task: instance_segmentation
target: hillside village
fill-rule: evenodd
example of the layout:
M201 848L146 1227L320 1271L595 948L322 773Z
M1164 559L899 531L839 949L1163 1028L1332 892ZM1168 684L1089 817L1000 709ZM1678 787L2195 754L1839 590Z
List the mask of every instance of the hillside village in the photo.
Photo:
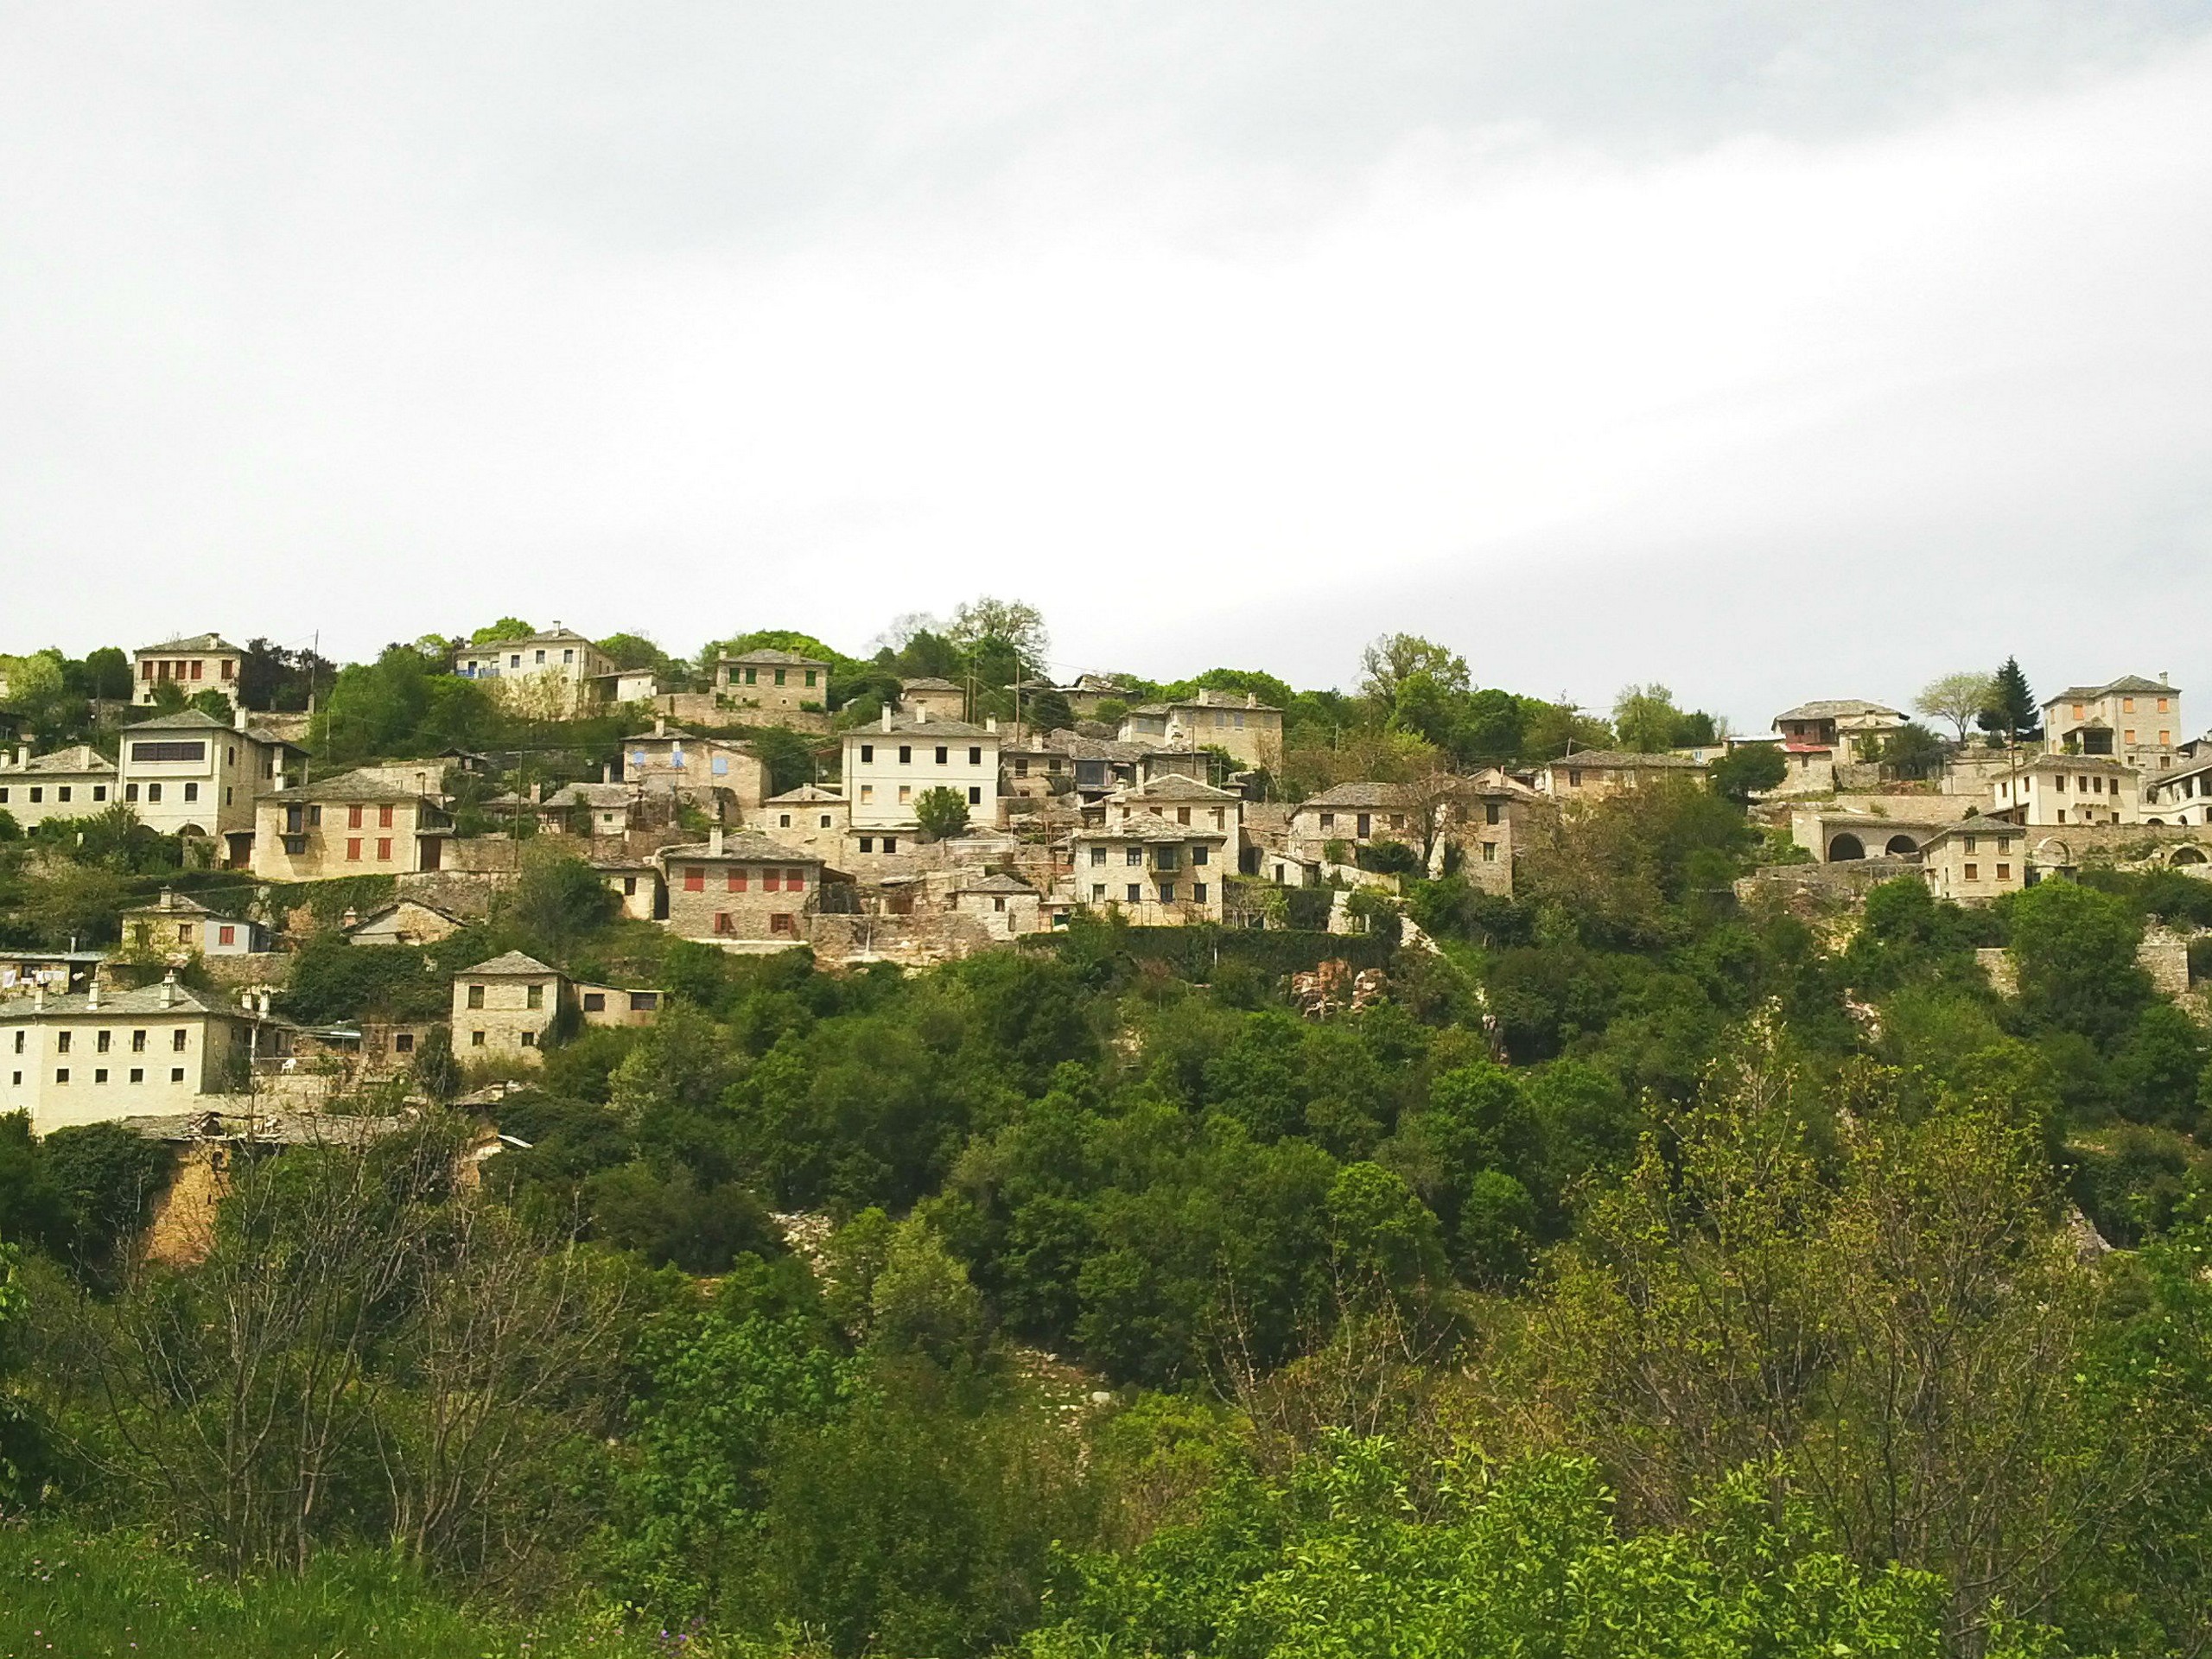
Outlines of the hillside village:
M1371 645L1361 692L1297 695L1264 674L1218 671L1173 687L1097 671L1056 683L1043 673L1035 613L988 600L961 643L925 631L869 662L775 631L671 660L646 641L513 624L344 669L204 632L65 664L56 653L14 660L0 763L0 832L63 859L86 842L145 841L141 873L61 936L17 919L0 945L0 1110L25 1109L38 1129L115 1118L165 1122L257 1096L306 1109L375 1079L405 1080L435 1041L476 1082L534 1065L564 1029L650 1021L664 992L650 976L601 983L586 967L514 951L450 962L450 1005L359 1006L319 1022L294 1016L290 970L310 942L421 948L476 938L532 868L588 869L611 914L678 940L743 957L805 947L824 968L922 967L1065 931L1077 917L1148 929L1216 926L1311 935L1423 937L1405 901L1408 880L1510 901L1526 849L1592 803L1690 787L1739 802L1765 841L1734 883L1739 900L1834 912L1900 876L1969 907L2092 867L2212 875L2212 741L2185 726L2179 687L2134 673L2032 700L2016 666L1931 684L1914 711L1858 697L1804 701L1748 734L1675 708L1662 687L1628 688L1608 720L1474 688L1449 650L1410 635Z

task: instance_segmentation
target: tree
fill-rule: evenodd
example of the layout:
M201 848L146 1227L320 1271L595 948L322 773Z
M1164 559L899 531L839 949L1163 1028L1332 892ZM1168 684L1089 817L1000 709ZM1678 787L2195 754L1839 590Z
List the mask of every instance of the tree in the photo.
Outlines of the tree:
M944 630L944 637L961 652L973 656L992 641L1011 649L1024 674L1042 671L1049 649L1049 633L1040 611L1028 604L982 595L958 605Z
M1380 635L1362 650L1363 693L1388 707L1395 703L1401 684L1414 673L1427 673L1445 690L1465 694L1471 690L1469 669L1465 658L1442 645L1415 634L1396 632Z
M1708 784L1717 792L1738 804L1748 802L1753 796L1778 787L1788 777L1788 766L1777 745L1768 743L1747 743L1736 746L1712 764L1708 771Z
M1932 731L1916 722L1909 722L1886 734L1880 753L1880 763L1904 779L1923 779L1942 770L1948 757L1945 745Z
M464 1078L453 1049L450 1027L443 1022L433 1026L416 1053L413 1069L417 1085L434 1101L448 1103L461 1093Z
M563 855L543 854L532 848L515 887L505 897L498 918L531 953L558 964L586 938L613 920L619 909L619 899L597 871L583 860Z
M2071 1033L2106 1046L2126 1034L2152 996L2149 977L2136 958L2143 931L2143 922L2122 899L2073 882L2048 880L2004 901L2022 1012L2038 1028Z
M63 659L59 652L50 649L3 661L8 705L22 714L26 725L44 734L58 734L81 715L80 699L68 690Z
M1684 715L1675 705L1671 691L1664 685L1656 683L1624 687L1616 699L1612 721L1618 741L1624 749L1640 753L1662 753L1674 747Z
M941 785L923 791L913 803L918 824L925 841L936 842L957 836L966 830L969 822L969 804L958 791Z
M470 644L482 645L496 641L527 638L538 632L533 625L518 618L507 616L473 631L469 637Z
M1951 722L1956 729L1959 742L1964 743L1974 721L1994 704L1998 689L1993 675L1964 670L1940 677L1924 687L1913 702L1916 712Z
M870 1341L883 1347L922 1354L942 1364L976 1351L983 1332L982 1305L964 1267L950 1255L938 1234L924 1221L917 1217L898 1224L889 1236L886 1255L870 1286Z
M86 696L105 701L128 702L134 693L130 656L118 647L100 647L86 654L82 665Z
M1991 703L1978 715L1983 731L2005 737L2009 744L2040 736L2039 709L2028 683L2015 658L2008 657L1993 678Z

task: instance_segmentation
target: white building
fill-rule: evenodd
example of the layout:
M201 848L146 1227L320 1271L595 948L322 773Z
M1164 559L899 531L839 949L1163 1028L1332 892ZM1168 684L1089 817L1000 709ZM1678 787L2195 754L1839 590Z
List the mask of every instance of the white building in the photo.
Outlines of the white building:
M8 813L21 828L28 829L48 820L90 816L104 811L118 798L116 766L88 745L77 745L42 756L32 756L27 747L17 747L11 757L0 751L0 810Z
M119 775L123 799L147 825L163 834L193 833L219 837L226 843L225 862L243 868L251 857L257 800L291 785L306 754L296 745L251 728L243 709L227 724L194 709L146 721L125 728L121 735Z
M178 983L173 974L157 985L130 991L102 991L95 985L82 994L53 997L42 992L0 1004L0 1110L27 1110L35 1133L130 1116L190 1112L207 1096L238 1093L247 1088L254 1048L255 1021L243 1011L219 1004Z
M2212 758L2185 766L2181 770L2156 773L2143 783L2141 808L2145 822L2154 824L2198 825L2212 824Z
M464 646L456 651L454 672L462 677L482 681L503 705L543 718L566 718L576 715L597 702L603 677L616 672L613 660L587 638L556 623L551 630L532 635Z
M134 652L134 702L143 706L154 704L160 686L173 683L188 697L207 689L219 690L236 706L240 701L239 684L244 652L216 634L207 633L142 647Z
M1993 814L2023 825L2097 824L2131 824L2142 821L2139 771L2109 758L2042 753L2023 756L2017 769L1993 779Z
M854 832L911 830L918 826L913 803L930 789L949 787L965 799L971 823L995 827L1000 821L999 789L1000 740L995 720L978 727L965 721L899 716L886 710L878 724L850 729L843 736L843 790Z

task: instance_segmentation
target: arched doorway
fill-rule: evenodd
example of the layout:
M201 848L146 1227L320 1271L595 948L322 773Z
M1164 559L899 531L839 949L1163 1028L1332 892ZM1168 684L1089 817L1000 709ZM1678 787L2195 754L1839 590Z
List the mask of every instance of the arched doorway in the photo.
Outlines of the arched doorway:
M1861 860L1866 856L1864 846L1859 837L1848 831L1834 836L1828 846L1828 861L1846 861Z
M1916 843L1909 835L1897 834L1890 838L1885 848L1885 855L1891 856L1909 856L1919 851Z
M2193 845L2183 845L2175 849L2170 856L2169 863L2175 866L2204 866L2208 861L2207 855L2202 849Z

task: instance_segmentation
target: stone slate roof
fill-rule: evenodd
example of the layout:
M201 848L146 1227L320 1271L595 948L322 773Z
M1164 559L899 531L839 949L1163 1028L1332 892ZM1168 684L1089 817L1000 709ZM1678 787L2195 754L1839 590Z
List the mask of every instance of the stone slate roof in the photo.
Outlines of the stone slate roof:
M1192 840L1226 841L1226 831L1194 824L1184 825L1147 814L1134 816L1114 825L1088 827L1073 832L1071 839L1085 841L1109 841L1181 842Z
M217 719L199 709L189 709L130 723L121 729L124 738L150 732L237 733L238 729L232 721ZM307 753L300 746L265 730L248 724L242 734L258 741L290 749L302 753Z
M997 873L978 877L963 879L955 883L952 890L957 893L1013 893L1034 894L1036 891L1031 885L1009 874Z
M1836 699L1809 702L1784 711L1774 717L1777 723L1785 721L1809 721L1853 718L1876 715L1892 716L1902 721L1905 717L1901 711L1877 702L1855 699Z
M2113 774L2124 772L2133 773L2139 770L2111 757L2053 753L2045 752L2029 757L2023 764L2022 770L2074 772L2088 771ZM1993 773L1991 777L1993 783L2003 775ZM2172 774L2160 773L2160 780Z
M113 774L117 767L90 746L80 744L39 756L33 756L22 766L0 767L0 776L18 777L27 774Z
M165 1007L162 1002L163 983L159 982L133 990L103 990L94 1008L86 993L47 996L44 1014L113 1014L119 1018L171 1016L182 1014L228 1014L247 1018L240 1009L176 982L168 983L175 1000ZM0 1003L0 1022L27 1020L40 1017L33 998L16 997Z
M545 798L542 806L555 808L627 806L636 797L636 791L629 785L581 782L566 785Z
M719 661L728 664L813 667L826 668L832 666L828 661L776 648L761 648L739 655L721 657Z
M1300 803L1299 810L1322 808L1384 809L1403 810L1415 806L1402 786L1388 783L1355 781L1338 785Z
M936 677L919 677L901 680L899 683L902 693L914 690L934 691L957 691L963 690L956 682Z
M721 851L718 855L711 850L712 842L692 843L662 849L657 856L664 863L675 861L734 861L798 864L823 862L819 856L754 832L742 830L725 835Z
M220 913L188 894L171 891L153 900L124 909L121 913L131 917L168 914L190 915L217 915ZM225 915L224 919L236 919Z
M1242 797L1179 772L1165 772L1141 784L1127 786L1110 798L1130 801L1154 800L1218 802L1240 802Z
M1000 734L963 721L945 719L922 720L916 716L893 716L887 728L880 722L852 728L846 734L847 738L869 741L871 733L884 736L939 735L948 737L989 738L993 742L1000 741Z
M459 645L455 650L458 656L477 655L524 645L533 646L544 644L581 645L598 649L587 637L564 626L527 635Z
M323 780L263 795L259 800L289 803L423 802L435 804L434 798L417 791L359 771L350 771Z
M241 648L229 643L214 632L185 637L137 648L137 655L172 652L225 652L243 656Z
M2138 676L2121 677L2101 687L2070 687L2044 700L2039 706L2044 709L2069 701L2089 702L2110 695L2178 695L2177 687Z
M1706 764L1681 755L1604 750L1582 751L1546 763L1552 767L1606 769L1669 769L1705 771Z
M559 971L521 951L510 951L466 969L455 976L461 978L515 976L555 976Z
M768 798L764 804L768 805L783 804L844 804L845 798L841 793L809 784Z

